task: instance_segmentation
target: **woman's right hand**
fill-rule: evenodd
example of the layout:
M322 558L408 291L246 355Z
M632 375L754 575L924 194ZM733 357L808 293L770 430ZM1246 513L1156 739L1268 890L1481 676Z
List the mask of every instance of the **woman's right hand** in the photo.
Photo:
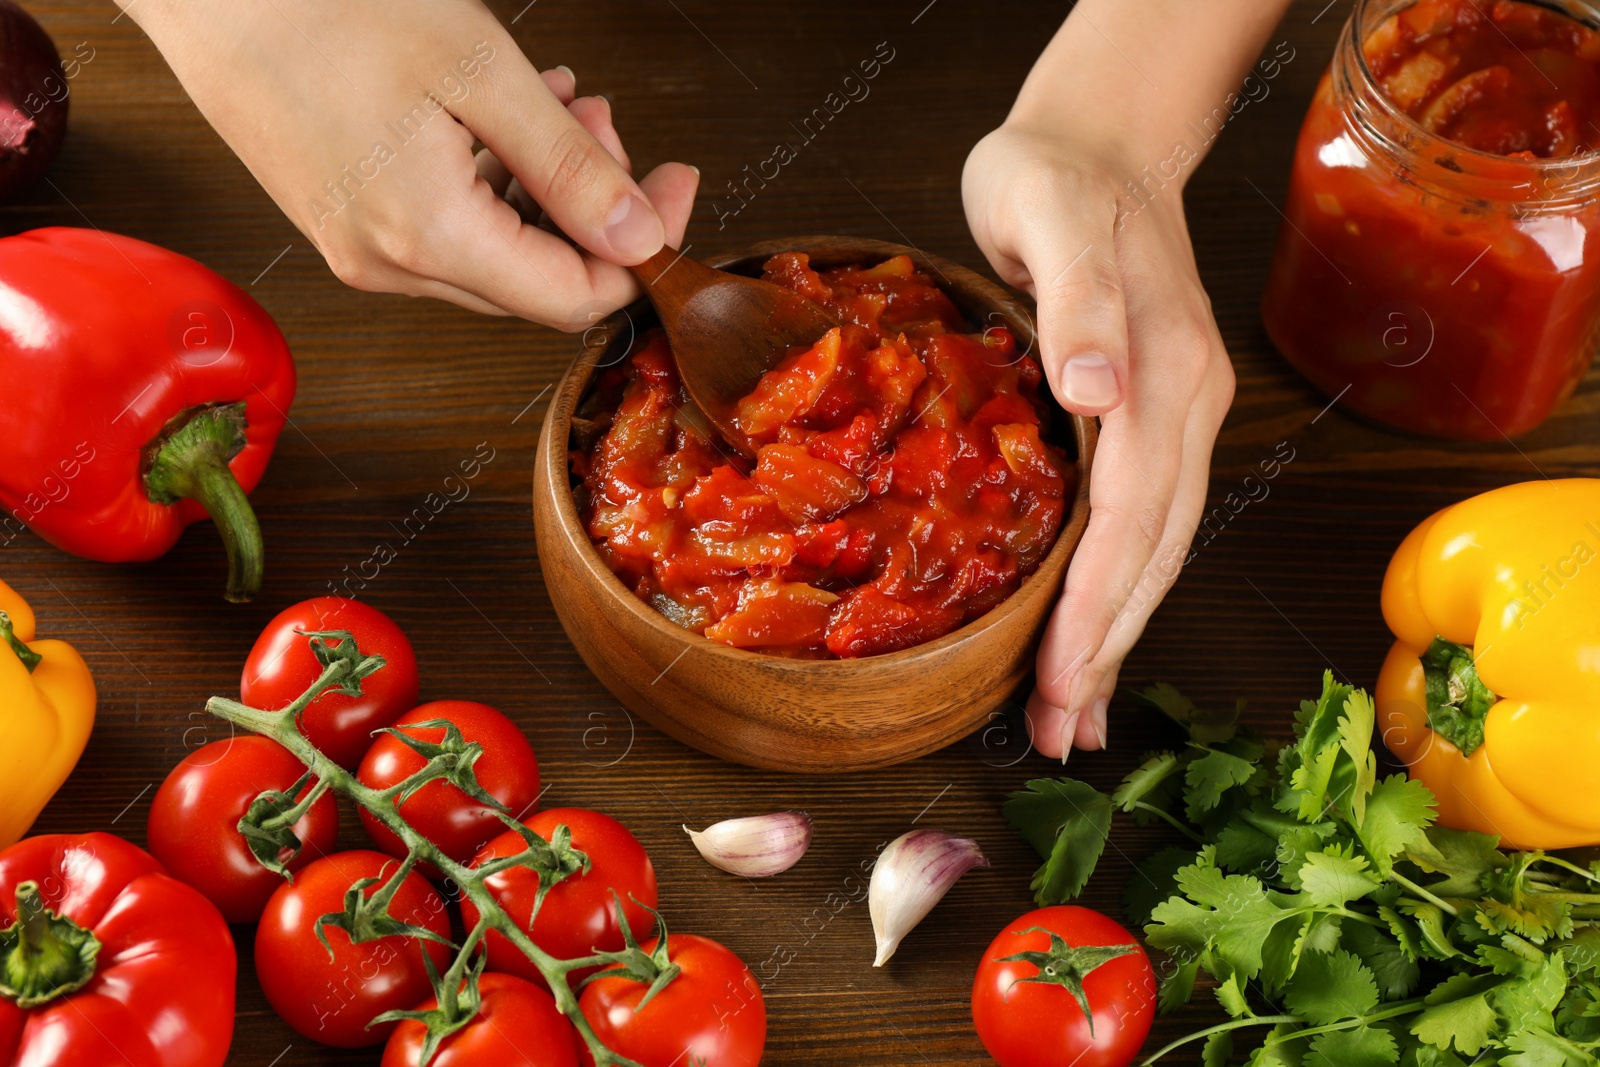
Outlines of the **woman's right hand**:
M692 207L699 172L679 163L662 164L636 184L604 99L576 96L573 75L560 67L538 73L490 12L477 0L389 0L381 6L347 0L241 0L200 5L173 0L125 0L124 8L150 35L206 117L341 280L359 289L438 297L484 313L517 315L560 328L579 329L640 293L625 265L640 263L668 243L679 244ZM533 202L579 247L535 224Z

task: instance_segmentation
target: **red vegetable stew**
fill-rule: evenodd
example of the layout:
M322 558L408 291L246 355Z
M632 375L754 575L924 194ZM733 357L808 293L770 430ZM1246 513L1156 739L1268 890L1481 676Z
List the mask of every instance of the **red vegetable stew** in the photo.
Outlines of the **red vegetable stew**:
M737 408L737 424L759 451L754 465L723 444L682 390L664 334L653 330L625 363L604 370L574 419L570 460L579 512L602 558L630 589L677 625L735 647L804 658L856 657L889 652L941 637L998 605L1034 570L1056 540L1076 476L1068 453L1047 439L1051 407L1041 393L1042 369L1003 325L977 333L949 298L904 255L873 266L814 271L804 253L783 253L767 261L764 276L831 308L844 324L768 372Z

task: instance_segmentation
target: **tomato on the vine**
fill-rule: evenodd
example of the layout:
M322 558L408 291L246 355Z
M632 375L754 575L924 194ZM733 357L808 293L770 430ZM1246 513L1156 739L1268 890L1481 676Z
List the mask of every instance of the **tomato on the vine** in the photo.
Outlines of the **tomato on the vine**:
M979 1038L1001 1067L1056 1067L1065 1062L1081 1067L1125 1067L1134 1060L1149 1031L1155 1013L1157 990L1154 974L1145 951L1127 930L1099 912L1076 906L1052 906L1025 914L1001 931L983 954L973 987L972 1012Z
M148 848L173 876L197 889L215 904L230 923L256 922L271 895L284 883L283 877L259 863L236 826L254 801L265 790L287 791L306 771L301 761L273 740L258 735L240 735L193 750L173 768L153 799L148 822ZM277 856L292 872L335 850L338 827L338 811L335 796L330 791L319 798L292 828L303 846L292 862L286 849ZM296 799L303 799L314 783L308 783Z
M457 726L465 741L481 743L483 752L472 767L479 785L516 817L523 817L539 796L540 782L535 752L522 731L506 716L486 704L455 699L421 704L391 724L416 740L438 744L446 739L444 727L418 728L411 724L443 719ZM505 825L493 810L445 781L430 781L397 808L407 822L457 862L465 863L490 840L505 831ZM375 790L387 789L422 769L428 760L398 737L388 733L378 734L358 768L359 782ZM358 814L370 838L378 848L402 859L408 852L405 843L363 807Z
M467 1025L441 1041L428 1067L578 1067L580 1038L573 1026L558 1009L549 991L511 975L486 973L479 980L480 1007ZM380 1067L418 1067L427 1030L422 1022L407 1020L400 1023L388 1039ZM431 998L416 1009L425 1011L437 1008L437 998Z
M639 1004L650 987L630 978L598 977L584 988L579 1007L600 1040L613 1051L648 1067L674 1067L681 1064L702 1064L706 1067L755 1067L762 1055L766 1033L766 1012L760 988L753 975L736 954L714 940L693 935L668 934L668 958L682 971L641 1008ZM653 939L640 947L652 953L659 943Z
M449 967L452 953L445 945L410 936L393 935L355 944L341 927L323 926L333 957L316 936L317 920L323 915L343 912L346 891L363 878L381 879L363 892L369 898L397 871L398 861L385 854L365 850L343 852L315 861L278 889L264 909L255 939L255 967L268 1002L289 1025L308 1038L337 1047L362 1047L383 1042L395 1027L393 1022L367 1028L373 1017L390 1010L409 1009L433 992L422 956L425 950L440 973ZM424 877L411 871L389 904L388 912L395 920L419 926L447 939L450 925L443 900Z
M586 809L562 808L545 810L522 821L548 841L559 824L570 828L572 846L588 856L591 866L587 873L573 873L550 889L530 930L530 922L540 877L529 868L511 868L489 877L484 884L502 908L541 948L559 958L570 959L589 955L595 951L618 951L625 945L616 910L619 897L630 929L637 938L650 933L655 919L648 909L657 905L657 883L652 863L637 839L618 821L602 813ZM523 954L500 933L491 930L485 940L490 969L544 984L543 976ZM506 831L480 851L470 864L477 868L492 859L524 852L526 844L516 831ZM470 931L480 916L471 900L462 900L463 921Z
M351 633L363 655L382 655L387 665L361 682L362 695L353 697L337 691L324 692L302 712L301 729L312 743L345 769L354 769L372 742L372 732L391 723L418 702L418 678L416 658L410 642L392 618L368 604L338 596L320 596L293 605L271 620L257 639L245 663L240 685L243 704L271 711L287 707L316 681L323 669L304 634L340 630Z

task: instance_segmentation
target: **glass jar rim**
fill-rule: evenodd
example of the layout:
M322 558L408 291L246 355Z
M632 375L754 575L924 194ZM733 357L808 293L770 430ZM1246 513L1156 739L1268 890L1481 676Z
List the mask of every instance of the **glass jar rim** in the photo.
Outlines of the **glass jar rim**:
M1364 44L1364 27L1367 16L1377 8L1385 18L1413 6L1419 0L1357 0L1337 46L1352 48L1355 65L1364 84L1387 119L1419 141L1438 143L1480 166L1499 170L1518 169L1532 178L1572 171L1574 167L1594 168L1593 181L1600 186L1600 148L1571 156L1527 159L1520 159L1471 147L1431 131L1392 100L1368 64ZM1600 0L1518 0L1574 19L1600 33ZM1415 153L1416 147L1391 143L1389 147ZM1395 139L1370 129L1388 143Z

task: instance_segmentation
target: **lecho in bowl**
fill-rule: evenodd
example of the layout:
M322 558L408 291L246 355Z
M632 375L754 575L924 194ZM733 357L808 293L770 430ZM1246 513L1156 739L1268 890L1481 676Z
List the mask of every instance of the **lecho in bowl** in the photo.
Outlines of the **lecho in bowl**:
M597 330L558 387L545 420L536 468L535 515L543 574L559 617L585 662L626 706L669 734L712 754L754 766L819 773L881 767L926 753L980 726L1022 682L1086 520L1095 423L1056 409L1028 347L1033 334L1026 310L999 287L962 267L897 245L855 238L816 237L763 244L713 263L726 270L767 276L833 306L846 326L768 373L740 409L741 428L760 448L755 462L734 455L684 399L667 350L644 304L620 313Z

